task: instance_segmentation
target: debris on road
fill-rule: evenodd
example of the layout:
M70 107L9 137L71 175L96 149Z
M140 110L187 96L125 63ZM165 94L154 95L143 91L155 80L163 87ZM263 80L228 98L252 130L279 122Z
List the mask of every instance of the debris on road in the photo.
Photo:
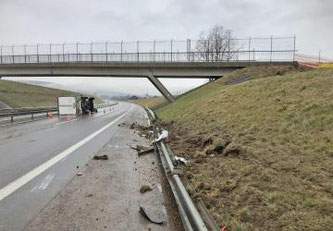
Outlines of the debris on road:
M108 160L108 156L106 155L99 156L96 155L92 158L95 160Z
M175 161L177 161L177 162L185 165L186 166L187 165L189 161L188 162L185 158L181 157L175 156Z
M153 152L155 150L154 147L150 146L148 147L140 145L137 145L137 147L132 147L130 148L137 151L139 156L145 154Z
M163 224L165 221L165 219L160 217L154 217L154 215L156 215L155 211L149 211L148 209L144 209L144 208L140 206L140 213L149 221L156 224Z
M159 137L157 139L153 140L151 144L156 143L162 140L162 139L166 139L168 136L168 131L167 130L163 130Z
M126 125L127 124L123 122L123 123L118 124L118 127L125 127Z
M149 153L154 152L154 147L149 147L149 148L139 151L138 154L139 156L145 154Z
M152 188L151 187L147 185L143 185L142 187L141 185L140 192L140 193L144 193L150 191L152 191Z

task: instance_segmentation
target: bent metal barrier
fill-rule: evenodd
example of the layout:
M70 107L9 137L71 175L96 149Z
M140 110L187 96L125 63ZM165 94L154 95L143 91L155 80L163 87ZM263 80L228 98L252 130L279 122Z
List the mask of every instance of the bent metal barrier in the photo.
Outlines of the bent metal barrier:
M58 108L56 107L46 107L44 108L28 108L4 109L0 110L0 119L3 118L10 118L10 122L14 122L14 117L17 117L31 115L31 119L34 119L34 115L41 117L44 113L48 118L50 112L58 114ZM102 108L114 106L118 104L119 103L109 103L105 104L100 104L96 105L97 110L98 109L102 109ZM1 119L0 121L1 123Z
M265 38L230 39L226 41L221 41L225 44L218 49L210 45L217 41L205 40L194 40L190 39L184 40L145 41L127 42L114 42L68 43L57 43L45 44L0 46L0 64L49 63L77 63L110 62L195 62L286 62L295 61L296 43L296 37L272 37ZM207 48L203 50L202 45Z
M17 117L31 115L31 119L34 119L34 115L36 115L40 116L44 114L45 114L47 118L49 112L56 113L59 111L57 110L59 109L51 107L53 108L26 108L10 109L6 109L0 110L0 118L10 118L10 122L14 122L14 117Z

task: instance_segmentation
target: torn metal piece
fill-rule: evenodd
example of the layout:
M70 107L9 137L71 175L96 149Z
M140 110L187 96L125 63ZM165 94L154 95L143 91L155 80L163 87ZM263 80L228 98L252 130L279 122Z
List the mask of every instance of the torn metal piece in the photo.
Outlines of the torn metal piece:
M160 224L160 225L164 223L166 219L158 217L154 217L155 213L149 213L149 211L144 209L144 208L140 206L140 213L149 221L156 224Z
M181 164L187 165L189 161L188 162L185 158L181 157L175 156L175 160L178 162L183 163Z
M155 150L154 147L150 146L149 147L138 145L136 146L138 147L132 147L130 148L137 151L139 156L145 154L152 152Z
M139 156L145 154L149 153L154 152L154 148L152 147L150 148L146 148L148 149L138 151L138 154Z
M167 138L168 136L168 131L167 130L163 130L160 135L157 139L153 140L151 144L157 143L158 142L162 140Z

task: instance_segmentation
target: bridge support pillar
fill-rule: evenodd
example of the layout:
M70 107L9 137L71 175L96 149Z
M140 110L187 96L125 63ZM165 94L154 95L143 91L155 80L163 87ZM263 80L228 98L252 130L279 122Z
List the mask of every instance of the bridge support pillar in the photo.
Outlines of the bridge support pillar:
M160 92L170 103L174 102L174 98L173 96L165 87L153 74L149 74L148 77L148 78L150 81Z

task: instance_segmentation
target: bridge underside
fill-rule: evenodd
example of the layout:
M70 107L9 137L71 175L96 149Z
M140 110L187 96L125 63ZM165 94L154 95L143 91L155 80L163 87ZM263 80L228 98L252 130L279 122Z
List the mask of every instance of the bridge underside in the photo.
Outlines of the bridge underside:
M159 80L158 78L203 78L212 79L219 78L237 69L252 65L260 65L268 63L248 62L243 63L237 62L223 62L219 63L215 62L209 63L60 63L18 64L6 64L0 65L0 77L55 77L59 76L68 77L78 76L97 77L131 77L148 78L152 83L169 102L173 102L174 98L172 95ZM292 62L286 62L276 63L273 64L295 64Z

